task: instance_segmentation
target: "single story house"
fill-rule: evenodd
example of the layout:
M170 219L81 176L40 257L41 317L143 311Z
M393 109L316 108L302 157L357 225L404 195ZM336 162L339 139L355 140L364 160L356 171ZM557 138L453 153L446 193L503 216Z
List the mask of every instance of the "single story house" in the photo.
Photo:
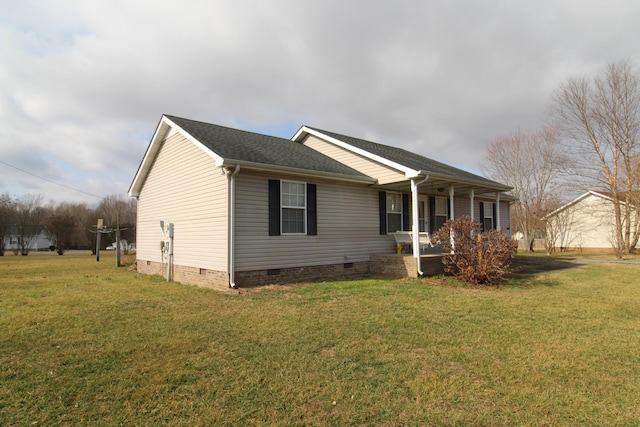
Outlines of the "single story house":
M44 226L31 226L25 229L26 233L24 235L26 244L29 250L42 251L49 250L52 244L47 235ZM18 227L14 224L12 224L8 227L8 231L5 237L4 246L5 251L11 251L16 252L20 250L19 240L20 234Z
M610 193L590 190L544 217L547 224L547 237L556 249L591 252L609 252L614 250L616 227L613 200Z
M305 126L289 140L163 114L130 187L129 195L138 199L137 243L137 267L140 272L166 276L168 280L219 288L310 280L375 273L378 266L398 262L403 275L415 277L423 274L419 250L407 255L397 255L394 233L403 230L435 231L448 219L468 215L477 219L486 227L510 232L510 197L502 193L511 187L401 149ZM414 248L419 248L418 233L413 233Z

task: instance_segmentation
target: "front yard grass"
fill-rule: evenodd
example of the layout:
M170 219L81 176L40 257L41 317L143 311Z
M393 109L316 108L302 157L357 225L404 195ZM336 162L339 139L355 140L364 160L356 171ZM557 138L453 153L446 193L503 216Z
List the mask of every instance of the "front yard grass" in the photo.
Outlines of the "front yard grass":
M529 272L496 289L429 284L419 280L366 280L264 288L238 293L224 293L173 283L114 267L113 254L102 255L100 263L87 254L66 254L62 257L44 254L0 257L0 424L5 425L560 425L640 425L640 300L639 265L588 265Z

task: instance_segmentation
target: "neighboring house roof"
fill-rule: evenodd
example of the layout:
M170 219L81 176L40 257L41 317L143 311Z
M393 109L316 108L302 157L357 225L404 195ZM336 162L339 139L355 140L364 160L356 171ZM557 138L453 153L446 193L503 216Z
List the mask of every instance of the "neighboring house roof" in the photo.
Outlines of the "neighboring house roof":
M478 185L489 188L494 191L508 191L513 188L494 181L417 154L408 151L401 148L385 145L307 126L303 126L293 138L295 140L302 140L306 134L311 134L334 142L345 143L349 146L340 143L342 147L364 155L371 158L385 159L394 167L407 172L428 174L431 179L440 179L474 185Z
M640 198L640 192L621 192L617 194L621 202L628 202L632 204ZM593 190L592 193L597 193L613 201L614 197L612 192L598 191Z
M611 192L598 191L594 190L588 190L588 191L562 206L548 214L543 217L543 221L544 220L548 219L577 204L583 200L590 196L598 197L598 198L613 202L613 196ZM621 201L622 203L626 203L626 193L620 193Z
M41 225L27 225L24 230L28 235L40 235L45 231L45 227ZM7 231L7 236L16 236L20 233L17 224L10 224Z

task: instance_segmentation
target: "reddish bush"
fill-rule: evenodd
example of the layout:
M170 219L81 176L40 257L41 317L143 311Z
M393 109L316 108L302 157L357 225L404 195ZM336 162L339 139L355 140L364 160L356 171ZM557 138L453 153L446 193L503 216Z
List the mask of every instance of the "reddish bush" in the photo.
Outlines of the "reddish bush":
M453 220L449 220L435 233L434 237L446 251L452 253L443 258L444 269L445 273L451 274L460 280L473 284L496 285L509 268L516 244L507 234L494 230L481 233L481 224L468 216L466 216Z

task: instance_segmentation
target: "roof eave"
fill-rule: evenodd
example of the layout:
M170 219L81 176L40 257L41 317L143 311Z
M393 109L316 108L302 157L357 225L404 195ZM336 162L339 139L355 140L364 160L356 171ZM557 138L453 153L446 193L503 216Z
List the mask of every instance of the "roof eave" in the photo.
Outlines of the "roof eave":
M131 197L138 197L143 183L149 171L162 140L164 139L170 128L170 126L166 123L165 119L169 120L163 115L159 122L138 168L128 191L128 195Z
M449 181L453 183L457 183L474 186L486 188L495 191L506 192L511 191L513 187L505 185L495 182L490 182L492 183L482 181L464 178L458 177L452 177L448 175L439 174L435 173L429 173L430 177Z
M356 147L311 128L306 126L302 126L291 139L298 142L303 140L306 135L312 135L339 146L350 151L358 154L400 171L404 173L407 179L415 178L423 176L428 176L431 178L436 178L464 184L487 188L495 191L506 192L512 190L513 187L508 186L497 183L489 183L470 179L439 174L423 170L418 170L402 165L398 163Z
M312 135L352 152L375 161L404 173L407 178L411 178L419 176L421 171L410 168L390 160L354 146L350 144L310 128L306 126L302 126L291 139L294 141L299 142L303 139L305 135Z
M366 184L376 184L377 180L371 177L365 176L350 175L332 172L310 170L308 169L288 167L229 159L225 159L220 163L216 163L217 166L226 168L239 165L243 168L249 169L253 171L274 172L282 174L313 177L336 180L347 182Z

